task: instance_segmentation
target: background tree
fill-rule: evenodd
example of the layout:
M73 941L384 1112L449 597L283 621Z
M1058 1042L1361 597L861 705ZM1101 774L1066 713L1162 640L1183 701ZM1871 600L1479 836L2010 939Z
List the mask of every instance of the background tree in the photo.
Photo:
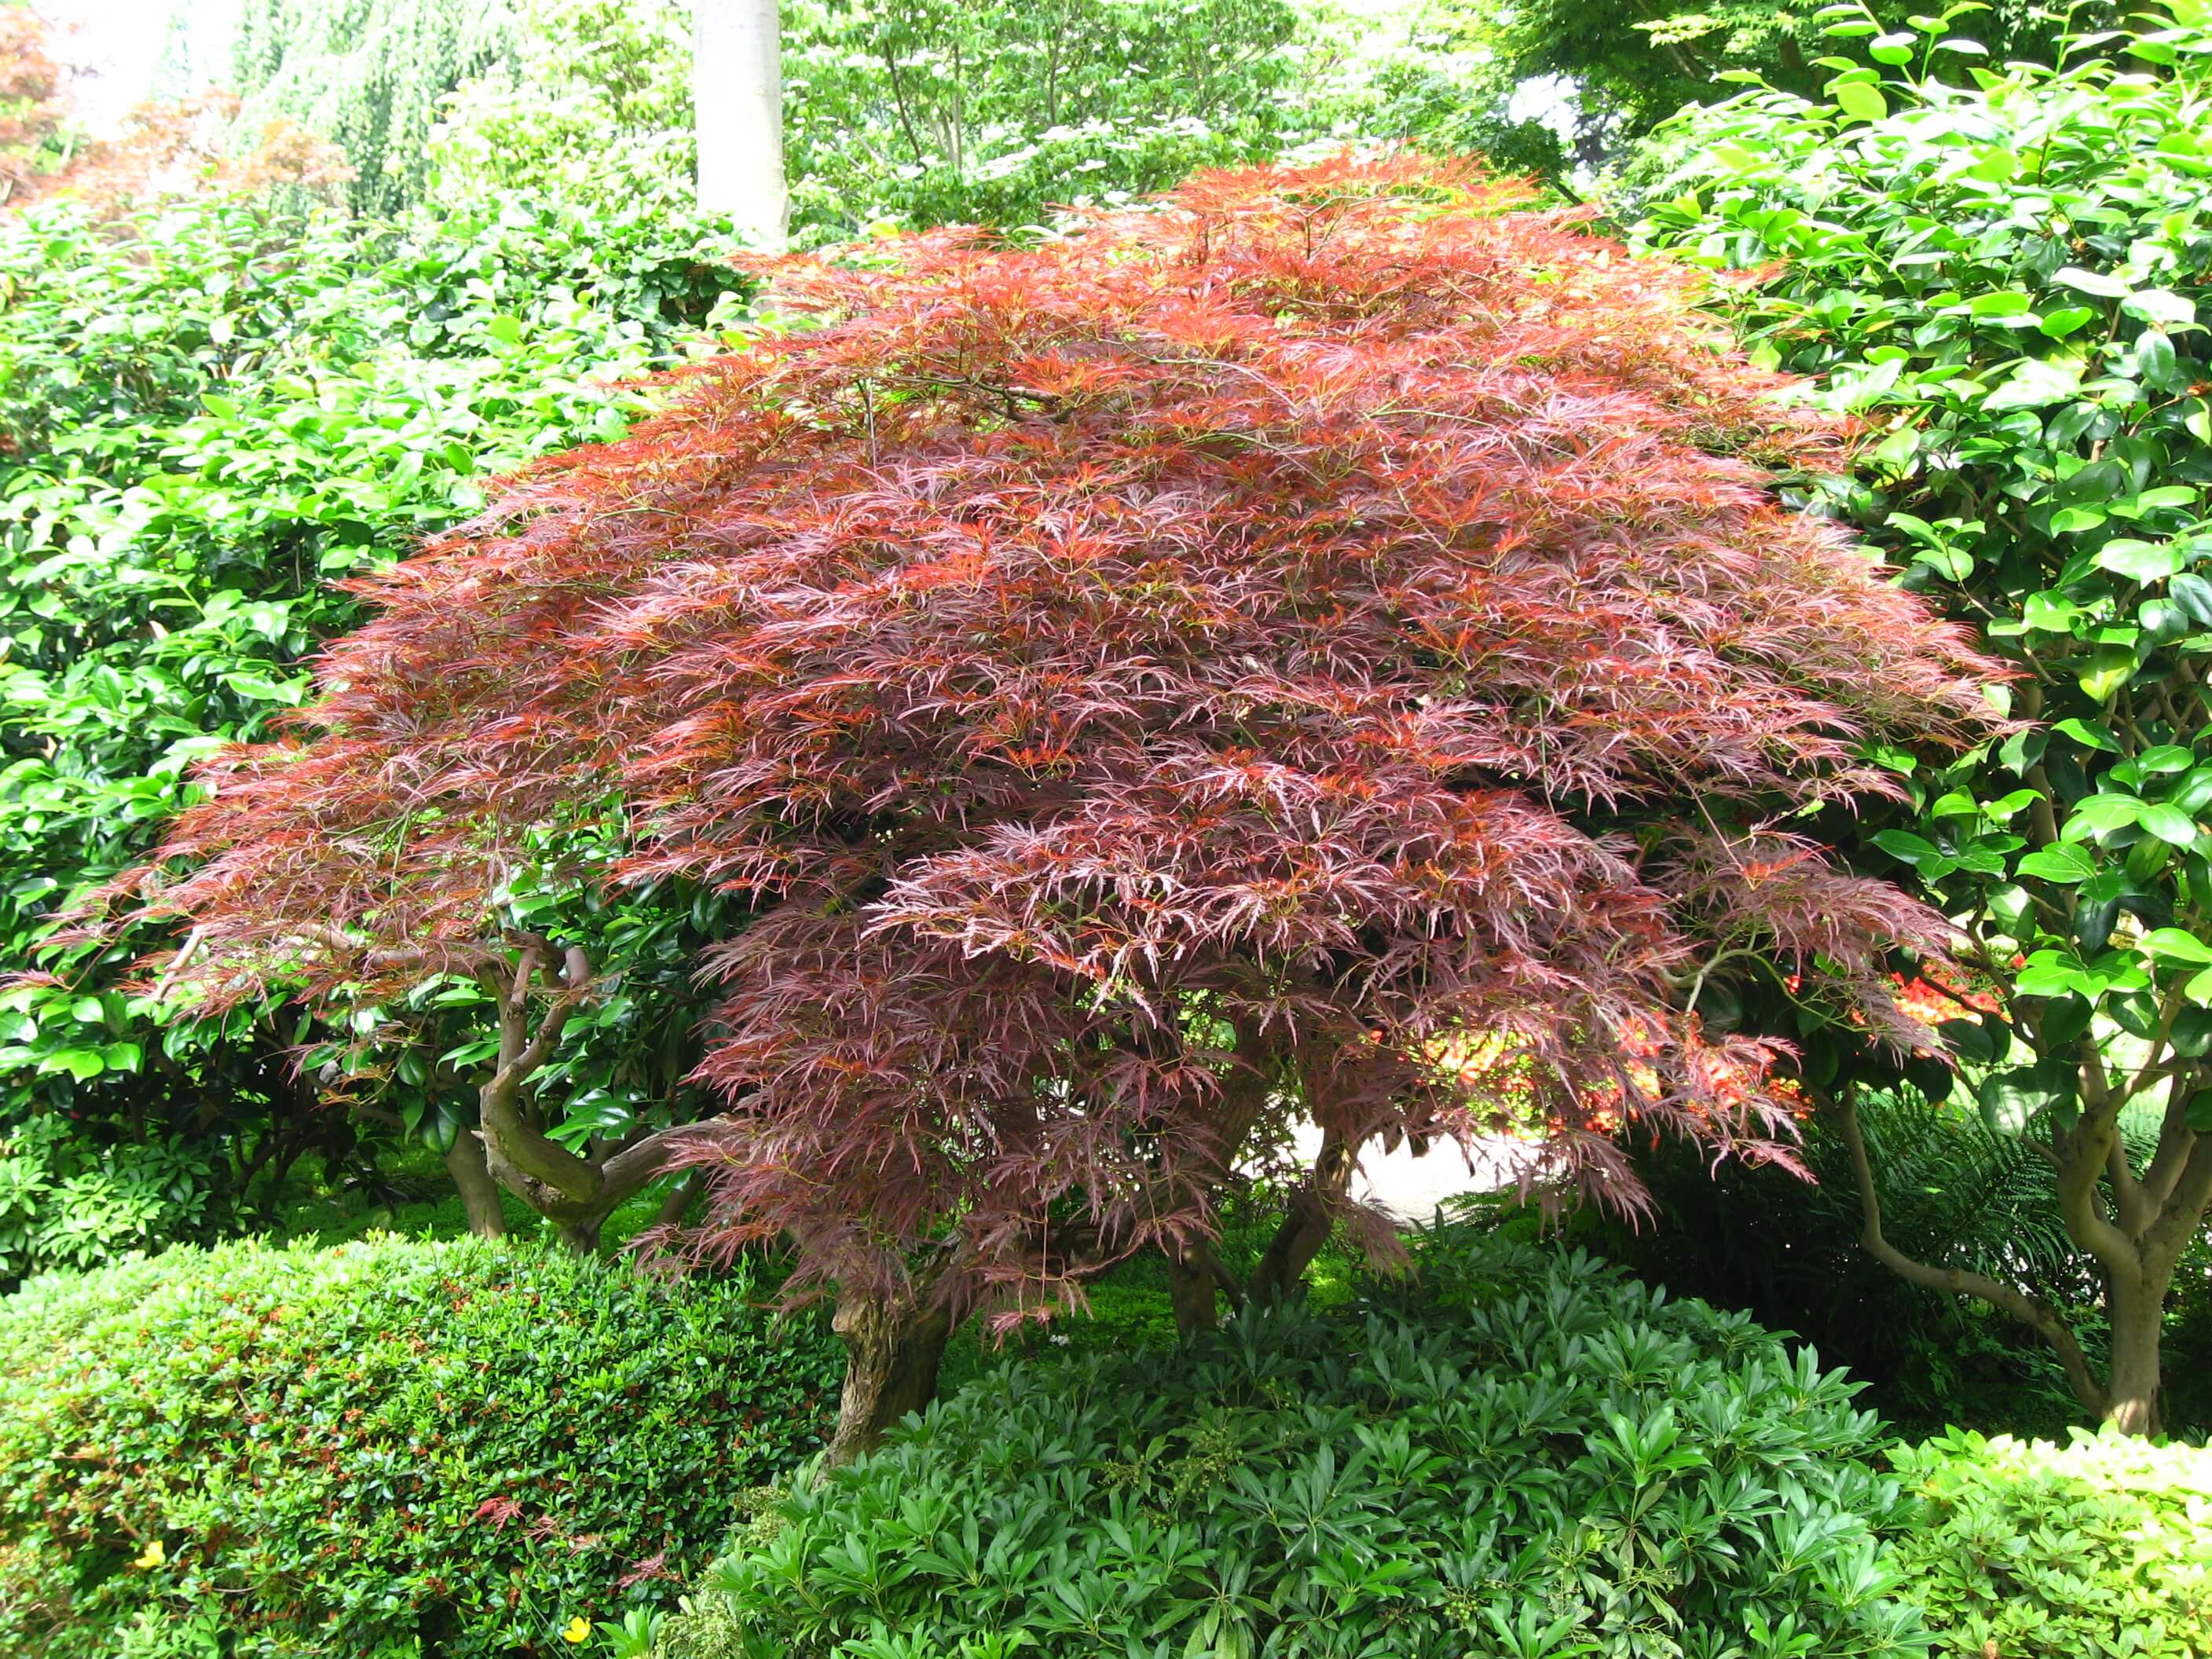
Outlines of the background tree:
M70 104L64 72L51 54L48 26L27 5L0 4L0 204L17 203L38 192L45 177L64 161L69 147L66 129Z
M507 0L243 0L234 39L233 76L250 125L278 115L289 118L341 147L357 173L349 193L356 207L367 211L389 212L418 198L427 173L427 142L442 99L512 50L512 15Z
M685 877L746 897L762 914L705 960L728 986L701 1071L733 1110L683 1154L712 1167L714 1244L787 1236L800 1247L793 1291L836 1282L854 1364L841 1445L859 1444L920 1371L944 1318L986 1297L1013 1318L1079 1301L1082 1275L1135 1249L1201 1253L1225 1174L1297 1113L1326 1133L1306 1212L1358 1221L1343 1182L1377 1133L1469 1136L1516 1087L1554 1171L1624 1206L1638 1197L1607 1133L1626 1113L1752 1156L1782 1156L1767 1043L1705 1030L1698 998L1764 957L1832 984L1892 1042L1916 1042L1877 970L1893 941L1937 945L1934 919L1772 825L1775 815L1890 782L1859 744L1970 738L1987 720L1972 655L1819 521L1777 508L1747 456L1808 458L1832 447L1693 319L1694 277L1624 256L1468 167L1404 158L1207 176L1155 211L1097 216L1081 237L1012 252L953 232L905 242L888 270L787 261L779 291L828 325L700 368L670 414L627 442L547 465L479 525L362 586L381 614L325 657L314 736L231 751L136 891L149 912L191 917L197 953L167 969L219 1007L281 990L325 1003L446 959L472 965L525 844L616 791L626 801L633 878ZM1271 1274L1294 1279L1313 1240L1303 1214Z
M781 40L778 0L694 0L694 119L697 151L697 200L702 211L725 215L757 246L781 247L786 229L788 209L785 184Z
M1858 1097L1896 1080L1896 1069L1850 1040L1811 1046L1808 1076L1832 1101L1857 1172L1866 1249L1915 1284L1991 1303L2050 1341L2085 1408L2136 1433L2160 1425L2160 1334L2177 1266L2202 1233L2212 1181L2212 714L2203 668L2212 623L2205 491L2212 483L2212 406L2205 401L2201 137L2209 94L2202 34L2148 35L2128 46L2149 75L2096 58L2062 73L2020 64L1960 89L1923 73L1930 64L1980 54L1923 18L1905 40L1875 43L1872 64L1839 72L1824 102L1763 92L1691 121L1682 133L1694 161L1652 211L1654 238L1727 264L1790 261L1744 297L1744 319L1768 359L1826 376L1831 402L1863 411L1882 431L1857 484L1821 487L1910 565L1907 580L1972 623L2016 671L2004 694L2021 727L1938 766L1896 755L1913 810L1870 817L1868 854L1921 883L1975 938L1968 959L2004 1006L1990 1012L1957 998L1943 1031L1965 1068L1960 1106L2036 1148L2050 1169L2050 1210L2079 1254L2087 1304L2057 1306L2025 1275L1908 1255L1886 1232L1873 1164L1891 1151L1863 1134ZM2085 1350L2084 1333L2108 1323L2108 1359Z
M1030 6L975 6L949 0L870 0L860 5L795 3L786 9L793 203L799 222L848 235L883 217L917 228L945 222L1040 224L1060 203L1109 203L1174 185L1198 167L1269 158L1290 143L1328 130L1316 73L1337 51L1323 28L1285 0L1045 0Z

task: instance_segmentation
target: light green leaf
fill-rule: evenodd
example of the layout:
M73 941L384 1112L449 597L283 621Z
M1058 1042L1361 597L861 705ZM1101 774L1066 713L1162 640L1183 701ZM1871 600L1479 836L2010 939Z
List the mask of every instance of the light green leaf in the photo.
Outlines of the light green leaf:
M1883 119L1888 114L1888 104L1878 85L1865 81L1840 81L1831 84L1830 95L1838 108L1848 118L1871 122Z
M2066 266L2056 271L2051 280L2057 284L2101 297L2124 299L2133 291L2125 282L2107 273L2096 272L2074 266Z
M2181 928L2170 927L2150 931L2138 941L2139 948L2146 954L2159 961L2212 965L2212 947Z
M2185 562L2184 549L2171 542L2154 543L2130 538L2115 538L2099 550L2094 562L2101 568L2140 583L2162 580L2179 572Z
M1942 856L1941 849L1923 838L1903 830L1892 829L1881 831L1872 837L1874 843L1905 862L1917 865L1925 860Z
M2052 729L2090 748L2117 754L2121 748L2116 737L2102 725L2069 717L2056 723Z
M2145 830L2172 845L2185 848L2192 844L2197 837L2197 826L2188 814L2168 804L2156 803L2142 805L2136 820Z
M2080 359L2068 358L2031 358L2021 362L1982 400L1984 410L1999 412L2011 409L2040 407L2070 399L2078 394L2086 364Z
M2136 290L2122 301L2122 311L2158 327L2167 329L2196 325L2196 307L2192 301L2179 294L2165 288Z
M2096 866L2092 854L2077 843L2061 843L2026 854L2018 864L2019 873L2065 884L2071 884L2088 879L2095 872Z

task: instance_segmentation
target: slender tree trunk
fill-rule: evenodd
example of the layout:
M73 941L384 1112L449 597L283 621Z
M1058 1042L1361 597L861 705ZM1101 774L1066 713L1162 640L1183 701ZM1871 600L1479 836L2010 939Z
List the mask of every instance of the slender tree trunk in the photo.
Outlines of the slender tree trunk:
M1223 1081L1217 1140L1212 1155L1188 1175L1184 1197L1194 1198L1200 1192L1218 1196L1233 1171L1247 1139L1268 1104L1272 1055L1267 1038L1249 1022L1238 1028L1233 1064ZM1179 1334L1186 1339L1215 1329L1218 1322L1217 1289L1228 1295L1232 1305L1242 1305L1241 1290L1220 1263L1207 1239L1194 1238L1179 1255L1164 1249L1171 1305Z
M1287 1212L1255 1269L1248 1294L1252 1301L1265 1304L1286 1300L1329 1237L1348 1188L1355 1160L1352 1146L1334 1127L1324 1129L1322 1143L1307 1182L1292 1194Z
M505 1217L497 1186L490 1173L483 1140L476 1130L463 1127L444 1155L445 1165L462 1199L470 1233L483 1237L501 1237L506 1234Z
M841 1466L878 1445L884 1432L908 1413L924 1409L935 1397L939 1370L951 1329L950 1318L942 1309L919 1309L911 1302L894 1303L872 1292L852 1291L841 1295L832 1326L847 1346L848 1364L836 1429L829 1446L825 1467Z
M702 210L730 213L741 233L762 247L781 247L787 216L781 112L780 18L777 0L696 0L694 101L698 155L697 198Z
M682 1222L700 1188L699 1177L694 1173L682 1176L672 1185L656 1212L653 1225L657 1227L673 1227Z
M2155 1436L2160 1432L2160 1352L2165 1285L2113 1283L2109 1300L2112 1355L2104 1420L2130 1435Z
M1194 1240L1179 1254L1170 1249L1164 1249L1170 1304L1178 1334L1186 1340L1215 1329L1218 1322L1217 1285L1211 1249L1202 1240Z

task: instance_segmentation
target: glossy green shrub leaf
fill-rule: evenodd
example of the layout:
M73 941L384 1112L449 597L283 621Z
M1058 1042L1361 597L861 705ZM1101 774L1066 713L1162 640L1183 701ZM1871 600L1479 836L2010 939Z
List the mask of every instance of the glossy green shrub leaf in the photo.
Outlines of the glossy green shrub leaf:
M23 990L23 1028L0 1044L0 1170L19 1163L19 1180L0 1179L0 1282L161 1241L268 1223L276 1137L303 1107L283 1059L303 1034L265 1009L216 1027L157 1024L158 1001L114 995L136 951L50 945L59 914L88 889L143 856L189 795L188 769L228 741L256 738L302 701L311 653L359 617L340 580L392 559L482 504L481 478L581 441L618 436L647 399L613 383L675 362L746 281L724 263L725 227L638 204L590 216L518 195L436 222L363 220L250 198L186 201L111 226L63 203L0 219L0 963L56 977ZM194 1146L192 1194L144 1199L134 1171L161 1164L176 1138ZM317 1116L319 1149L332 1162L366 1155L343 1111Z
M2012 1659L2076 1659L2087 1655L2132 1656L2139 1659L2198 1659L2212 1614L2212 1453L2202 1448L2082 1433L2067 1446L1957 1431L1890 1454L1901 1480L1920 1504L1917 1522L1896 1547L1911 1594L1939 1635L1938 1654L1975 1659L1993 1652Z
M2211 295L2212 200L2204 190L2212 36L2195 26L2152 38L2164 73L2136 73L2118 52L2145 43L2124 34L2084 40L2058 69L2020 59L1959 79L1943 67L1888 72L1879 116L1762 89L1684 116L1654 143L1642 236L1705 264L1764 273L1721 301L1760 360L1824 381L1821 402L1853 410L1878 434L1850 480L1807 480L1801 487L1881 546L1917 588L2017 667L2004 704L2024 727L1957 762L1917 768L1908 805L1869 816L1863 835L1868 868L1889 873L1901 857L1923 894L1970 934L1962 958L2002 1000L2002 1042L1975 1037L1957 1050L1991 1125L2059 1157L2084 1068L2105 1066L2106 1098L2137 1097L2178 1133L2208 1028L2144 1018L2172 994L2212 1002L2212 845L2199 818L2212 807L2212 583L2205 571L2212 479L2212 348L2197 318ZM2012 845L1958 839L1966 805L2005 800L2024 786L2036 793ZM1862 64L1835 83L1868 87L1885 71ZM1888 1086L1871 1060L1863 1080Z

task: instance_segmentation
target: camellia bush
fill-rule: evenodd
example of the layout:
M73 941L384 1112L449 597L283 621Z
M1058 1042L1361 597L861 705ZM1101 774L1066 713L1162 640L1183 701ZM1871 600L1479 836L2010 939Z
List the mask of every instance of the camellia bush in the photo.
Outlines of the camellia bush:
M1861 1131L1856 1094L1896 1080L1895 1063L1843 1032L1810 1042L1805 1072L1853 1150L1868 1249L1916 1285L1985 1299L2048 1339L2087 1411L2141 1432L2160 1425L2160 1334L2177 1267L2201 1236L2212 1191L2212 720L2205 669L2212 642L2212 380L2203 321L2211 100L2204 35L2181 30L2088 42L2114 54L2064 70L1979 67L1981 48L1928 17L1887 35L1858 7L1828 13L1839 36L1870 37L1865 64L1839 58L1825 100L1754 91L1663 137L1680 170L1649 203L1645 239L1719 265L1759 268L1731 307L1763 361L1822 378L1822 398L1875 428L1855 482L1807 483L1909 567L1905 580L1973 626L2012 672L1993 690L2017 725L1948 760L1896 750L1881 757L1907 783L1911 809L1869 815L1863 854L1924 890L1972 937L1965 961L2004 1003L1954 994L1942 1033L1964 1070L1954 1098L2000 1133L2033 1142L2049 1165L2046 1206L2076 1252L2085 1301L2058 1304L2014 1273L1911 1255L1886 1237L1872 1167L1892 1151ZM2082 1331L2106 1326L2109 1361L2094 1363Z
M817 1321L785 1322L755 1304L767 1288L750 1267L711 1279L668 1280L592 1261L482 1241L411 1242L386 1237L337 1249L188 1248L86 1275L50 1275L0 1304L0 1638L11 1651L67 1659L123 1653L452 1656L573 1652L565 1632L665 1605L757 1501L750 1494L819 1447L837 1349Z
M236 1010L218 1024L170 1024L126 981L137 946L58 943L58 919L82 893L143 854L190 795L189 765L226 741L261 735L302 700L310 653L361 614L342 582L483 507L485 478L555 447L620 435L647 398L614 384L675 360L723 298L745 290L715 226L632 214L590 216L520 200L433 226L351 220L264 196L229 193L167 204L114 222L63 201L0 222L0 962L21 979L0 989L0 1280L234 1226L256 1216L301 1158L359 1163L363 1135L420 1134L449 1153L472 1114L471 1067L490 1004L475 988L441 988L435 1021L406 1010L415 1062L385 1054L384 1121L331 1109L321 1066L295 1069L299 1045L363 1035L313 1031L266 1006ZM633 1102L670 1094L656 1076L665 1034L648 985L684 986L689 966L657 980L661 944L689 914L690 897L596 923L598 943L635 958L635 995L596 1030L602 1064L565 1092L600 1133ZM452 1086L424 1089L443 1056Z
M1726 986L1773 960L1901 1046L1929 1039L1892 1000L1886 953L1941 938L1935 919L1887 884L1840 871L1778 817L1892 783L1863 744L1960 746L1987 729L1982 661L1826 523L1777 504L1761 468L1833 453L1830 428L1787 413L1696 309L1703 282L1680 264L1639 261L1470 166L1405 155L1205 175L1163 203L1027 250L947 231L835 259L764 265L782 303L823 325L683 372L670 410L623 443L549 461L478 522L362 586L380 614L325 654L310 732L233 750L199 773L213 792L116 898L192 930L166 981L216 1010L281 995L336 1012L457 972L498 987L501 1052L480 1093L487 1146L544 1182L588 1197L614 1170L547 1154L526 1096L551 1039L605 989L585 939L513 927L499 896L569 827L623 804L620 880L689 879L745 901L749 923L701 959L726 986L701 1071L732 1111L662 1145L714 1176L709 1249L787 1235L799 1247L793 1291L836 1284L854 1360L842 1450L927 1395L948 1320L983 1299L1017 1316L1077 1302L1083 1277L1141 1248L1171 1256L1187 1326L1211 1323L1219 1279L1207 1248L1228 1172L1310 1118L1322 1152L1239 1299L1282 1297L1340 1218L1388 1251L1391 1231L1346 1199L1358 1149L1383 1133L1468 1137L1507 1118L1543 1125L1546 1170L1630 1206L1638 1193L1610 1136L1624 1112L1745 1156L1786 1157L1789 1104L1765 1090L1772 1046L1705 1020Z
M766 1507L659 1631L660 1659L842 1652L873 1655L1181 1653L1311 1659L1472 1655L1900 1656L1925 1652L1926 1637L1881 1542L1911 1510L1897 1483L1874 1465L1879 1429L1843 1378L1739 1316L1673 1300L1588 1259L1448 1234L1420 1249L1409 1285L1376 1286L1332 1316L1292 1308L1248 1317L1192 1348L1003 1369L893 1432L883 1449Z

